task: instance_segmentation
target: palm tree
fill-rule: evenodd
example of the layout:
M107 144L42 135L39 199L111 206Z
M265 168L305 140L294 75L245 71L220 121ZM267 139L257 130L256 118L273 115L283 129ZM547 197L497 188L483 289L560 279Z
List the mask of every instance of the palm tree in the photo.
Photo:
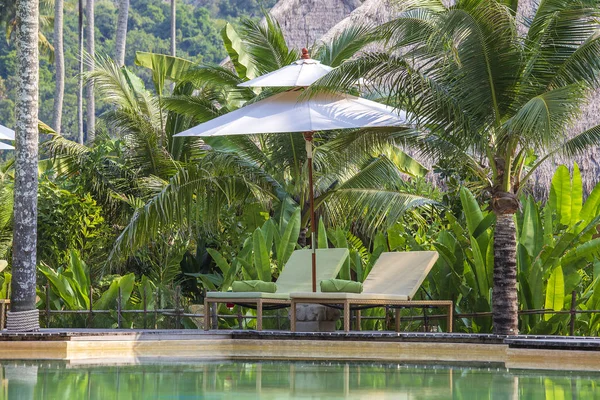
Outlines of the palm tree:
M167 237L176 231L194 229L199 237L209 237L224 227L231 213L223 210L242 209L249 204L261 204L265 211L279 213L297 206L304 210L303 227L309 224L306 179L303 171L306 167L305 145L301 134L215 139L207 142L211 147L194 138L173 138L174 134L259 98L254 91L236 86L247 79L226 68L215 66L199 66L187 61L158 54L137 53L136 64L153 69L154 93L146 90L142 81L128 70L107 59L98 58L95 72L85 74L86 79L93 79L99 95L114 107L102 117L119 139L111 141L103 137L90 149L57 136L46 145L52 155L60 157L65 174L81 177L86 188L111 209L127 209L129 225L115 246L113 256L130 254L161 235ZM319 214L333 226L347 226L350 214L357 229L374 229L394 221L406 209L430 201L407 192L401 171L420 176L425 170L393 146L406 132L379 132L366 142L361 132L340 135L334 132L318 136L320 147L315 154L318 177L317 200ZM235 60L236 69L247 71L256 69L252 60L265 56L270 62L259 65L267 72L297 60L298 53L289 50L275 21L269 19L267 27L246 20L243 36L247 38L246 50L236 46L237 52L248 51ZM338 63L355 53L348 48L361 40L358 34L337 37L334 47L317 53L327 54ZM163 97L166 79L177 83L172 96ZM131 219L132 210L138 211Z
M115 60L119 66L123 66L125 62L126 39L127 33L128 12L129 8L129 0L119 0L119 6L117 28L115 43Z
M84 32L83 17L84 11L83 0L78 0L78 41L79 49L78 72L78 103L77 105L78 109L77 113L78 117L78 140L80 144L84 144L83 109L83 89L84 43Z
M88 55L87 70L92 71L94 70L95 50L95 0L87 0L86 8L87 20L87 51ZM87 116L87 138L88 142L93 142L95 137L95 108L94 87L93 82L88 82L87 85L86 106Z
M198 66L189 69L178 80L174 95L161 101L166 108L165 143L173 159L178 161L178 167L152 199L137 212L115 245L114 254L125 253L137 249L175 226L196 226L200 231L211 234L220 227L220 211L223 205L232 206L237 201L264 201L268 211L276 213L285 205L302 208L304 227L309 223L307 186L304 174L307 159L302 134L268 134L251 137L214 138L206 141L210 148L201 147L195 154L181 155L180 149L183 143L201 145L201 140L173 138L174 134L188 127L207 120L259 98L251 89L241 89L236 86L245 80L227 68L211 66ZM350 220L369 231L396 222L401 214L408 209L431 202L421 196L408 194L401 173L420 174L424 168L410 169L408 160L415 162L402 153L396 145L409 131L397 129L375 133L372 139L364 142L365 132L346 134L335 132L319 134L316 140L321 144L315 154L317 175L317 209L322 217L333 224L347 225ZM268 16L265 24L243 21L246 50L236 47L237 57L233 57L236 70L269 72L298 59L298 54L288 49L278 24ZM359 35L346 33L337 37L333 49L316 51L340 62L356 53L347 49L359 41ZM138 125L119 122L113 115L114 129L129 130ZM119 108L126 116L130 101L121 101ZM114 78L103 80L102 88L124 78ZM167 65L167 58L161 62L147 62L148 66ZM254 65L240 66L241 59ZM106 92L117 93L114 87ZM96 72L98 80L104 73ZM156 69L152 76L161 75ZM135 98L129 94L122 99ZM102 84L97 80L98 89Z
M466 163L486 185L490 195L490 206L496 216L494 243L493 313L494 333L510 335L518 333L518 322L515 214L520 207L519 196L526 186L527 180L541 163L559 152L570 156L600 142L600 126L595 127L570 138L566 134L573 121L581 115L582 107L591 91L599 87L600 55L600 11L595 0L575 1L551 0L540 2L524 33L519 29L516 14L518 1L480 0L459 0L451 8L436 0L426 2L409 1L398 18L376 29L374 38L383 39L386 46L385 52L371 52L347 62L318 84L328 90L349 87L361 76L390 94L388 100L412 113L423 132L415 144L430 156L450 158L454 162ZM554 247L554 239L548 238L548 252Z
M55 52L55 70L56 72L55 83L54 102L52 126L57 133L61 133L61 126L64 90L65 70L64 61L63 38L63 12L64 0L55 0L54 27L54 35L53 40Z
M53 20L51 16L45 13L54 9L54 0L40 0L40 11L42 11L39 16L40 20L38 35L39 49L41 54L47 56L49 61L52 62L54 55L54 48L43 33L41 29L50 27ZM17 24L17 0L0 0L0 23L4 23L6 27L6 38L10 41L14 36Z
M38 92L39 72L38 37L39 23L39 0L20 0L17 9L17 47L19 90L16 106L16 153L14 190L15 194L14 209L14 238L13 242L11 311L7 319L7 329L30 331L39 329L39 314L36 308L36 255L37 233L38 133Z
M171 41L170 50L171 50L170 54L174 57L176 56L176 0L171 0L171 35L170 39Z

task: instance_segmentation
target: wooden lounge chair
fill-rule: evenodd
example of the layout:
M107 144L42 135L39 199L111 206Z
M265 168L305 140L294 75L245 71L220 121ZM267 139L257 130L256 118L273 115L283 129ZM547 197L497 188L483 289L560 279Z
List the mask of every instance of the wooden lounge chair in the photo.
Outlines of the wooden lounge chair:
M334 292L321 293L297 292L291 292L291 329L294 333L296 326L296 305L302 303L321 304L325 305L336 304L343 304L344 332L350 332L350 306L366 306L381 307L385 306L412 307L448 307L448 332L452 331L453 301L420 301L412 299L438 258L438 253L434 251L416 251L414 252L398 252L382 253L363 284L363 292L359 294L354 293ZM396 308L396 331L399 331L400 308ZM360 316L357 324L360 330Z
M311 258L312 250L306 249L304 250L295 250L290 257L276 282L277 288L276 293L254 292L207 292L205 299L205 319L204 330L210 330L211 304L230 303L243 306L256 306L257 314L257 330L262 330L263 304L290 306L290 300L289 293L294 292L312 291L312 267ZM349 253L347 248L334 248L332 249L316 249L317 273L317 283L322 280L335 278L339 272ZM318 284L316 290L320 290Z

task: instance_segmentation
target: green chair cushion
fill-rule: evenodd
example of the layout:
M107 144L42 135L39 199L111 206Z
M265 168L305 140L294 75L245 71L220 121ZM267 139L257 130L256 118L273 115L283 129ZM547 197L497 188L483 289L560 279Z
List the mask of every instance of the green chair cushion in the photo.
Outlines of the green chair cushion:
M363 290L363 286L361 282L357 282L348 280L334 279L328 279L320 282L321 292L337 292L352 293L356 293L360 294Z
M248 280L244 281L234 281L232 284L232 292L256 292L275 293L277 289L277 285L273 282L267 282L259 280Z
M295 250L285 265L277 281L278 293L305 292L312 292L312 250L308 249L301 250ZM330 249L316 249L317 272L316 279L317 283L322 280L335 278L338 274L348 256L349 252L347 248L334 248Z

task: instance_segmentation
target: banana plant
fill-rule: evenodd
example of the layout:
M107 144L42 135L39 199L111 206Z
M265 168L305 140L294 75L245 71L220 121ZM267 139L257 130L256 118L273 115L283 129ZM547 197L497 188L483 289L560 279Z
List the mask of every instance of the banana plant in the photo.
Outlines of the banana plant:
M228 291L233 281L239 278L265 281L269 282L281 272L292 253L296 249L300 232L300 209L296 208L288 219L282 211L280 220L277 224L270 218L265 221L262 226L256 228L252 234L245 240L241 249L234 255L221 254L216 249L206 249L219 269L221 274L205 274L197 273L188 275L197 277L208 290L215 290Z
M594 188L584 203L581 175L576 163L573 168L572 178L567 167L563 165L559 166L552 180L549 200L542 209L530 196L523 201L523 211L518 216L518 254L519 299L523 309L549 309L557 311L570 308L571 294L574 290L580 293L577 306L585 308L597 306L596 299L600 296L593 290L598 287L599 268L597 258L600 254L600 239L597 235L597 228L600 224L600 184ZM546 314L542 317L538 315L521 316L521 332L544 333L552 333L565 332L570 316L563 314ZM589 322L598 322L593 317Z
M76 251L71 251L68 266L55 269L43 264L39 265L38 269L47 279L50 290L48 297L50 303L46 304L46 294L38 288L39 303L37 307L44 308L48 305L51 310L88 310L90 306L90 291L91 283L89 269ZM93 301L92 310L111 310L116 308L118 295L120 290L122 309L130 309L135 308L135 303L132 298L132 294L135 284L135 275L131 273L123 276L112 276L107 290L103 292L97 300Z
M467 188L463 187L459 190L462 215L455 216L447 211L443 225L433 228L439 230L432 246L439 254L439 258L428 277L426 284L429 295L437 299L452 299L455 303L455 308L458 313L489 312L491 308L491 294L493 270L493 226L495 219L495 214L482 210L475 197ZM491 319L486 317L462 320L464 329L474 332L489 332L491 328ZM409 245L411 250L428 250L427 245L419 245L413 240Z

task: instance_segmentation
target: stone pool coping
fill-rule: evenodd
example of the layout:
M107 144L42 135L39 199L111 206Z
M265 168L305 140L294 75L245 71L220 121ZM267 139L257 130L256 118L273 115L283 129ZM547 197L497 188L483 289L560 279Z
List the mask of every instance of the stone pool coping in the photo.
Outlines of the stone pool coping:
M591 371L600 371L600 338L590 337L528 336L513 336L509 337L487 334L388 332L351 332L311 333L279 331L220 330L207 332L196 330L132 330L44 329L39 332L27 333L0 332L0 360L61 360L76 364L87 363L121 363L142 362L146 360L169 360L173 359L204 360L213 359L367 361L398 362L489 363L499 363L509 368Z

